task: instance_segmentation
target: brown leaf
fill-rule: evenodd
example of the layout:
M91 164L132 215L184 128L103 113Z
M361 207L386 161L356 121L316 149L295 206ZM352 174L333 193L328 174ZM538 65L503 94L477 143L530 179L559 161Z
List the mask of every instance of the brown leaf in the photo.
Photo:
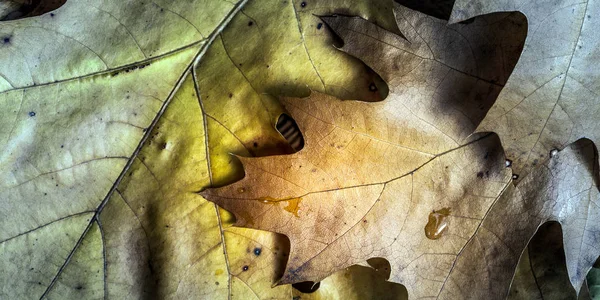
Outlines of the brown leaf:
M518 28L519 20L512 15L492 16L469 25L457 25L447 29L442 21L399 7L396 12L401 29L409 42L358 19L341 17L326 20L345 40L344 50L361 58L387 80L391 94L385 101L376 103L345 102L314 92L310 98L300 100L284 99L284 103L304 134L306 144L303 150L293 155L262 158L240 158L245 166L246 178L225 188L205 190L204 196L236 214L240 225L283 233L291 239L290 259L282 283L321 279L332 272L377 256L387 258L392 266L391 280L405 284L410 294L417 297L437 295L460 250L473 234L491 205L509 181L511 174L504 167L505 161L496 138L487 136L462 146L464 141L486 109L472 108L474 102L484 108L491 103L501 88L500 84L507 76L502 70L510 69L510 59L502 60L502 55L516 59L515 52L493 52L491 56L477 56L478 51L461 56L460 45L466 49L491 49L490 41L506 42L505 49L518 48L519 44L512 39L487 39L491 35L501 36L508 25ZM457 43L454 38L466 32L475 37ZM438 58L449 46L457 54Z
M594 176L597 166L594 145L588 140L581 140L560 152L545 164L537 167L516 186L510 185L491 210L475 236L463 250L446 282L444 291L440 294L440 298L453 298L462 297L479 298L486 297L499 298L506 297L511 279L521 253L539 226L548 221L557 221L561 223L566 262L569 279L575 290L579 291L587 273L594 263L600 252L600 225L596 221L600 216L598 201L600 196Z
M333 271L363 262L372 257L385 257L392 265L391 280L405 284L410 297L465 298L505 298L520 254L539 225L549 220L560 221L564 229L566 256L571 284L578 290L596 257L600 230L587 219L595 220L597 191L593 179L593 147L588 143L578 144L561 152L546 166L538 168L516 188L511 184L501 148L494 136L485 136L465 144L465 139L476 126L507 77L511 62L500 58L516 57L521 44L514 36L501 38L509 27L520 33L523 18L518 14L491 15L467 25L457 25L447 28L441 22L403 8L397 8L399 27L410 42L357 19L337 17L325 19L345 41L343 50L360 57L389 83L390 97L381 103L342 102L318 93L304 100L283 99L284 103L305 135L306 147L295 155L260 158L241 158L247 177L233 185L204 191L204 196L236 214L237 224L286 234L291 240L290 259L281 283L322 279ZM490 43L506 52L488 53ZM475 101L480 100L482 110L472 110ZM470 52L460 51L458 45L464 45ZM461 44L451 37L465 37ZM580 202L572 202L571 197L580 197ZM474 84L479 88L466 90Z

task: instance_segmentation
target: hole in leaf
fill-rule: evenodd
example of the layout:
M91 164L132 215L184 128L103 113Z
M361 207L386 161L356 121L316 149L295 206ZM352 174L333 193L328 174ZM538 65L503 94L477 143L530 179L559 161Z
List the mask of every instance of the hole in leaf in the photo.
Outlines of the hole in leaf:
M295 120L286 114L281 114L276 124L276 128L279 133L283 136L292 148L296 151L301 150L304 146L304 140L299 128Z
M0 13L0 21L7 21L14 20L31 17L39 16L55 10L57 9L66 3L66 0L24 0L20 1L10 1L6 2L5 6ZM50 17L54 17L56 14L51 12Z
M450 16L455 0L396 0L396 2L411 9L415 10L440 19L448 20Z
M315 283L311 281L304 281L306 282L301 282L293 284L292 283L292 287L299 291L303 293L312 293L318 290L320 286L320 282Z

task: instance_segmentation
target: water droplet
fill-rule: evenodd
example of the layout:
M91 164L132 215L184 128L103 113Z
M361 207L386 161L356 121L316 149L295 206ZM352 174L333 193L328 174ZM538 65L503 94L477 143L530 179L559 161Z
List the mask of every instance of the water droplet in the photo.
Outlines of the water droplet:
M513 180L517 180L519 177L519 175L517 174L513 174L512 177Z
M506 159L505 162L505 166L507 167L511 167L512 165L512 161L508 159Z
M550 153L550 157L553 157L557 155L559 151L557 150L559 149L552 149Z
M237 192L240 193L240 194L245 192L247 190L245 188L241 187L237 189Z
M425 234L427 238L434 240L439 239L444 234L447 229L448 225L447 220L446 220L450 213L450 208L443 208L436 211L432 211L429 215L428 222L425 227Z

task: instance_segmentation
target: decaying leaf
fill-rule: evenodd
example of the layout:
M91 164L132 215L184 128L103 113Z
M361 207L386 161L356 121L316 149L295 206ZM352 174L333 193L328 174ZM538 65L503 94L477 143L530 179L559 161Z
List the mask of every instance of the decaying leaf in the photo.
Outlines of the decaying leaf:
M504 295L521 251L539 224L551 219L563 224L569 278L577 291L597 254L598 227L588 220L596 220L593 146L585 141L565 150L513 187L498 137L492 134L470 136L500 93L501 100L487 116L486 123L500 108L512 84L501 93L523 47L526 28L523 14L507 13L475 18L474 22L451 25L397 5L393 13L390 0L239 1L200 0L196 1L70 1L55 11L35 17L0 23L0 140L4 148L0 160L0 298L177 298L288 299L294 296L290 285L271 286L276 279L281 283L321 279L337 270L312 297L406 297L402 286L383 282L384 277L404 284L411 297L461 298ZM581 106L570 106L569 94L583 90L569 81L588 71L576 68L598 55L573 48L553 110L539 134L539 145L558 136L565 145L591 129L590 117L572 125L571 133L555 133L556 107L569 106L579 118ZM579 41L588 41L593 2L573 5L580 21ZM370 263L375 269L390 269L388 277L356 265L380 256L392 263L384 268ZM232 227L234 217L197 194L202 194L237 214L237 224L274 232ZM361 59L376 71L330 46L337 43L328 25L345 41L342 50ZM219 189L204 189L226 184L241 176L241 160L247 176L236 184ZM308 99L284 99L283 106L271 95L304 96L314 91ZM531 28L524 53L533 50L535 32ZM285 114L293 115L304 135L288 130L294 121ZM578 83L593 94L595 78ZM244 157L292 153L306 145L296 154L255 159ZM18 6L0 4L2 16ZM363 17L322 17L335 13ZM459 5L452 18L468 11ZM507 220L521 227L502 225ZM531 113L518 107L514 112Z
M597 161L593 144L585 140L581 140L555 155L550 161L537 167L516 186L510 185L493 207L473 238L465 247L446 283L446 288L440 296L455 297L462 297L468 294L474 298L491 296L501 298L507 296L509 284L521 253L539 226L548 221L559 221L562 227L565 255L569 279L576 291L580 290L586 275L598 257L600 236L600 225L595 222L599 216L598 201L599 195L595 176Z
M596 199L599 194L593 178L595 161L593 145L583 142L558 153L548 164L538 167L516 188L511 182L501 149L494 136L487 136L465 143L466 138L486 113L486 99L494 98L510 70L510 61L494 60L488 49L507 49L518 54L520 43L514 36L488 38L505 32L512 25L516 32L524 28L522 14L493 15L466 25L456 25L446 28L443 23L403 8L396 10L400 30L409 42L358 19L324 18L345 41L343 50L360 58L382 76L390 88L389 98L380 103L345 102L317 93L301 100L287 99L282 100L304 133L306 144L303 150L292 155L257 158L240 158L246 170L245 178L229 186L203 191L204 196L236 214L238 225L283 233L291 239L290 259L281 283L322 279L333 272L376 256L386 258L392 267L390 280L405 284L410 297L459 298L502 298L507 296L511 279L521 253L539 226L549 220L559 221L563 227L567 265L570 282L578 292L598 253L599 227L588 221L597 219ZM456 40L445 38L445 34L463 36L470 52L460 51ZM482 106L481 110L467 110L471 104L477 98ZM469 93L460 94L462 80L469 82ZM485 47L489 41L505 43L507 47ZM479 57L485 57L485 63L470 65ZM489 39L467 40L474 36L484 36ZM452 101L456 95L460 95L460 101Z
M232 227L229 215L194 193L214 183L223 184L237 175L235 167L218 164L220 156L231 162L226 154L261 155L285 146L285 139L272 128L282 110L272 97L261 94L270 87L283 83L298 89L307 82L320 82L315 65L336 66L343 74L321 74L322 79L335 78L331 85L351 85L348 90L338 87L327 88L329 92L343 91L340 96L363 92L365 100L380 100L379 92L369 91L369 85L377 81L377 76L355 60L331 49L323 26L319 35L306 39L294 12L300 3L284 4L289 14L273 15L274 2L251 2L238 14L245 2L213 1L146 3L127 1L88 3L69 1L64 7L39 17L0 23L0 107L4 113L0 121L0 139L5 147L0 156L0 226L0 263L5 271L0 277L2 297L139 298L154 296L166 298L187 298L201 295L220 298L291 298L291 287L270 288L287 256L286 240L276 234ZM367 6L361 1L350 1L351 10L392 29L393 16L383 0L379 6ZM262 62L274 66L275 73L256 72L264 65L247 63L243 73L233 53L243 46L256 47L257 58L263 46L272 57L263 56ZM301 49L295 57L298 77L290 79L287 72L276 72L282 57L295 48ZM240 44L237 36L240 26L256 28L259 35L275 38ZM315 1L310 11L329 13L336 7ZM247 25L248 16L261 20L270 15L276 21ZM225 56L231 68L225 68L219 48L232 53ZM251 111L266 116L257 122L250 122ZM313 66L309 49L320 54ZM306 12L297 12L307 20L315 17ZM244 85L235 76L253 79ZM294 39L281 39L283 32ZM230 20L232 25L221 33Z
M597 144L600 140L598 125L599 110L600 70L597 66L600 56L600 36L597 30L600 26L600 3L596 1L552 1L502 0L498 1L456 0L450 21L459 22L483 14L502 11L520 11L527 16L527 37L522 55L508 83L479 127L477 131L493 131L499 134L508 157L514 161L515 173L523 175L534 166L548 159L550 151L554 149L561 149L581 138L588 138Z
M59 9L43 16L1 23L0 61L1 85L0 103L3 113L0 138L4 147L0 160L1 207L0 212L1 265L4 271L0 277L2 297L14 299L45 296L64 295L80 298L109 296L140 297L164 286L173 286L169 279L157 282L152 276L153 261L148 259L149 241L145 237L144 213L136 222L136 211L131 211L124 201L106 201L118 196L116 183L125 175L122 170L135 165L132 158L139 153L138 143L152 132L155 118L174 97L176 89L189 77L192 63L204 53L211 33L222 29L240 7L229 2L191 3L174 2L146 4L119 1L112 3L87 3L70 1ZM189 178L199 190L200 179ZM179 204L192 209L195 204L191 202ZM158 218L156 211L150 210L152 218ZM181 208L174 214L186 212ZM164 289L172 293L176 288ZM149 232L157 236L162 232Z
M391 8L391 0L369 1L354 0L341 3L337 1L290 1L266 0L259 3L252 2L246 5L217 39L198 66L197 73L199 89L206 115L210 148L209 153L214 184L222 185L240 177L243 172L239 162L231 157L229 153L246 156L290 153L294 152L281 138L281 134L272 129L279 116L285 112L277 100L267 94L297 96L308 95L310 89L329 93L342 98L369 101L381 100L386 87L378 76L361 62L336 50L332 45L334 41L327 27L316 15L344 12L361 15L391 30L398 31ZM235 172L223 173L222 169L233 169Z
M489 137L461 146L485 108L500 90L500 82L508 76L503 72L510 69L511 59L502 61L501 56L511 57L510 52L487 56L481 62L475 54L467 58L457 55L436 59L437 50L445 49L450 44L461 53L453 38L440 38L440 31L452 37L466 31L479 33L474 40L462 40L461 45L468 49L489 49L488 41L507 41L506 49L518 48L519 43L511 39L487 39L490 35L501 34L507 26L519 26L519 20L508 15L491 17L469 25L457 25L447 30L443 22L398 6L399 27L410 43L358 19L340 17L326 20L345 41L344 50L362 59L385 79L391 89L387 100L377 103L345 102L314 92L310 98L300 100L284 99L284 104L297 122L305 137L305 148L296 154L263 158L242 158L247 176L237 183L217 190L211 189L204 192L204 196L236 214L240 225L283 233L290 237L292 249L286 272L281 283L321 279L332 272L377 256L387 258L393 267L391 277L393 281L405 283L410 294L420 297L437 293L461 247L466 243L495 199L510 180L511 173L504 168L504 159L495 138ZM445 214L450 216L440 216L442 224L448 223L447 235L441 242L431 239L437 237L436 228L430 228L429 238L425 235L430 214ZM469 110L473 103L479 104L482 109Z

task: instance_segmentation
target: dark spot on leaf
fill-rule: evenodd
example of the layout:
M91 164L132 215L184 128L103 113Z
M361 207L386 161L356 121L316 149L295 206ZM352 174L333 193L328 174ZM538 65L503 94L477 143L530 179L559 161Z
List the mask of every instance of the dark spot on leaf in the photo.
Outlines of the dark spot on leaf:
M369 86L369 91L370 91L374 92L378 90L375 84L373 83L372 82Z
M479 178L483 178L483 171L482 173L481 171L477 173L477 177Z
M4 44L10 43L11 37L9 36L7 36L3 38L3 43L6 43Z
M53 17L56 15L54 13L50 13L50 16Z
M318 23L317 25L317 29L320 30L322 28L323 24L324 23Z
M257 148L258 147L258 143L256 142L254 142L253 145L253 147Z
M215 282L215 285L219 285L219 282Z
M312 293L318 290L320 286L320 282L315 283L311 281L303 281L305 282L301 282L293 284L292 283L292 287L299 291L303 293Z
M29 116L32 117L33 117L37 114L33 111L31 111L30 113L29 111Z
M233 94L231 93L229 93L229 98L232 98L233 96Z
M247 266L243 266L242 270L243 268L243 271L246 271L250 268Z
M83 286L79 285L75 288L78 290L82 290L83 288Z
M248 26L252 26L253 25L253 21L249 21L248 24Z
M519 175L517 174L513 174L512 177L513 180L517 180L519 177Z
M253 252L254 254L258 256L259 255L260 255L262 250L260 249L262 248L255 248Z
M306 7L306 2L302 1L304 2L301 2L301 7Z

